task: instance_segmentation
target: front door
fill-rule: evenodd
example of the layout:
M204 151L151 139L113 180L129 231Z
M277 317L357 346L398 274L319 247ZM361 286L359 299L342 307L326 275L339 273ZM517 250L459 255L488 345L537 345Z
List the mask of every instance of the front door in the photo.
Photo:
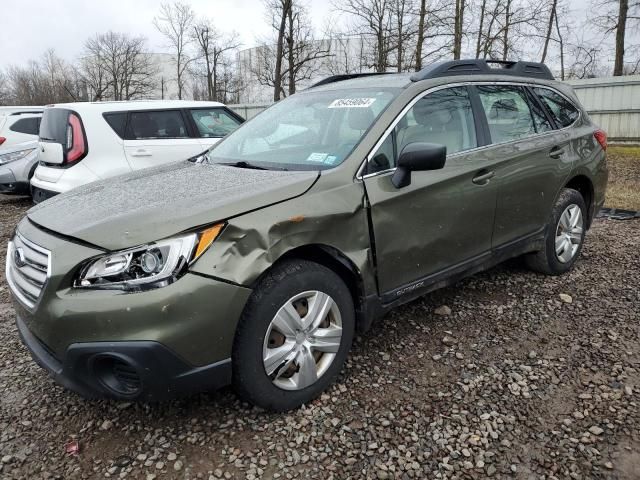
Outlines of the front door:
M370 207L380 292L384 301L389 301L438 278L438 273L447 274L458 268L464 268L490 255L497 191L492 179L494 159L480 151L468 152L484 142L477 139L482 136L474 117L469 92L466 87L454 87L433 92L418 100L398 122L396 126L370 158L363 178ZM442 144L447 147L447 159L443 170L413 172L410 185L396 189L391 181L396 160L403 147L412 142L424 142Z

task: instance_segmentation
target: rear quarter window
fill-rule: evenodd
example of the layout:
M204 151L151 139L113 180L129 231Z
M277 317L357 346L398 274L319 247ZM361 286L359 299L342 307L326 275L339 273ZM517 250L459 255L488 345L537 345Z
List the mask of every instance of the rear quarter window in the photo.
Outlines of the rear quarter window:
M40 118L36 117L32 117L30 118L23 118L18 120L11 125L8 129L14 132L32 135L38 135L40 122Z
M579 116L579 111L568 99L552 90L545 88L534 88L535 93L547 108L551 114L559 128L564 128L569 126L575 122Z
M105 120L114 131L120 138L124 138L125 136L126 121L127 117L127 112L117 112L115 113L108 113L102 114Z

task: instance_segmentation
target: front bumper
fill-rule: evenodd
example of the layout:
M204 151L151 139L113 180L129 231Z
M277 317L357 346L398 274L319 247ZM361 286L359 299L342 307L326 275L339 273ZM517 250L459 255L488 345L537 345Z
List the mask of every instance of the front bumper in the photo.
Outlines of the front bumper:
M60 384L88 396L101 395L155 399L176 395L180 389L188 393L228 383L228 364L237 325L251 290L247 288L200 274L188 273L166 287L133 293L115 290L71 289L80 264L104 252L92 246L79 244L43 230L25 219L18 226L19 235L50 253L49 272L38 298L28 306L10 284L22 337L38 362L51 372ZM126 374L135 375L143 387L129 395L105 387L105 377L98 374L98 370L109 367L119 358Z
M22 182L17 180L13 172L7 168L0 167L0 193L7 194L29 194L29 181Z
M0 165L0 193L11 194L29 194L30 188L29 180L37 163L37 154L34 152L21 159L15 161Z
M61 360L33 335L19 315L16 322L22 340L29 350L34 360L52 376L57 383L87 398L107 397L128 400L133 399L151 401L162 400L201 391L216 389L229 384L231 380L231 360L227 359L199 367L194 367L190 365L162 344L152 341L136 341L76 343L69 346Z

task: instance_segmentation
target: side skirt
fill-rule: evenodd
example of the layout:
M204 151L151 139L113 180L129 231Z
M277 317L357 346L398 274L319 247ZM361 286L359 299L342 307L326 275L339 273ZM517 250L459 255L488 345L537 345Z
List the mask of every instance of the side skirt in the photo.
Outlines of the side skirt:
M545 232L544 228L534 233L495 248L490 252L485 253L461 263L445 269L384 293L380 296L370 296L365 299L364 307L366 311L366 317L371 321L365 322L363 330L367 329L375 319L380 318L391 309L411 301L433 291L456 283L460 280L476 273L486 270L511 258L542 249L544 244Z

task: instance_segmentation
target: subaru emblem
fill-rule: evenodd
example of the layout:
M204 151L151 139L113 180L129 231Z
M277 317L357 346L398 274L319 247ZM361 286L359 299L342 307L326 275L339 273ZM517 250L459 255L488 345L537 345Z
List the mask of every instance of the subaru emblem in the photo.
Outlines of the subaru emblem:
M18 247L14 252L14 262L16 266L16 267L21 268L25 266L27 264L26 259L24 254L24 250L20 247Z

